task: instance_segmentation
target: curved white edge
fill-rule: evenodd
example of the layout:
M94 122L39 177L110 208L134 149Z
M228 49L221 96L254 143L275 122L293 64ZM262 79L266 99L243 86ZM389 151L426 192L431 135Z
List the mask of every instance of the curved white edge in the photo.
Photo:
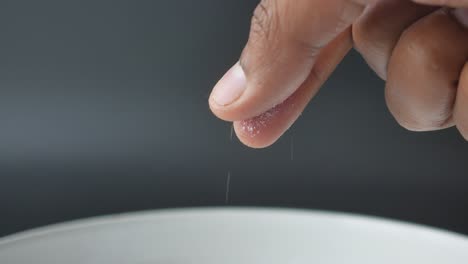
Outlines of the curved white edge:
M379 217L362 215L350 213L306 209L255 207L200 207L196 208L188 208L160 209L93 217L46 226L24 231L1 238L0 239L0 247L7 246L26 240L34 239L59 233L79 230L103 225L124 223L145 221L156 218L163 217L170 217L207 214L223 213L265 215L284 215L314 217L318 218L339 219L351 221L356 221L360 223L367 223L374 226L379 225L383 225L399 229L403 229L415 232L420 232L445 238L458 240L462 243L468 244L468 237L457 233L427 226Z

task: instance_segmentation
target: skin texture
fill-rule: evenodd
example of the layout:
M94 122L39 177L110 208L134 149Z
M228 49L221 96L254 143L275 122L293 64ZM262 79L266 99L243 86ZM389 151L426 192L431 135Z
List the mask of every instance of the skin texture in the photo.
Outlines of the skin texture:
M464 0L414 0L414 2L422 4L432 5L439 6L459 7L468 7L468 1Z
M468 139L468 64L465 64L459 83L455 105L454 114L454 119L458 129L462 134L467 141Z
M386 98L388 107L399 123L404 127L413 131L426 131L442 129L453 126L452 114L457 91L458 80L462 69L468 57L468 30L459 25L452 15L445 10L439 10L425 17L414 24L402 35L394 51L390 61L386 91Z
M250 36L237 64L216 85L209 100L211 111L220 118L234 123L236 134L243 143L250 147L261 148L271 145L290 127L353 45L359 51L376 74L387 81L385 95L389 109L399 124L411 131L425 131L441 129L456 125L464 137L468 139L468 75L468 66L465 66L468 56L468 31L459 15L467 12L458 10L457 16L446 7L422 4L405 0L335 0L331 1L313 0L262 0L253 15ZM449 5L464 6L468 1L454 0Z
M387 79L387 67L392 53L401 35L407 28L420 19L437 9L436 7L421 5L416 4L410 1L404 0L380 0L368 6L367 10L357 19L353 25L353 37L355 49L361 53L368 64L376 73L380 77L385 80Z
M309 102L318 91L321 86L352 47L351 28L348 28L333 41L321 51L316 60L314 67L314 73L310 74L302 85L284 102L270 110L265 114L246 120L234 122L234 128L240 140L246 145L254 148L258 148L268 146L283 134L294 122L300 115Z

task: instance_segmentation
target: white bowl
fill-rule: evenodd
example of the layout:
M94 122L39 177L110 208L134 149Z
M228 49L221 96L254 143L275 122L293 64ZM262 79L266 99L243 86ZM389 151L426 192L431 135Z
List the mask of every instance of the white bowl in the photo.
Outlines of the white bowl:
M462 236L418 226L382 220L341 214L291 210L233 209L207 209L167 210L137 214L121 215L74 222L31 231L5 238L0 241L0 263L5 264L119 264L241 264L245 263L266 264L348 264L357 263L361 264L444 263L468 263L468 239Z

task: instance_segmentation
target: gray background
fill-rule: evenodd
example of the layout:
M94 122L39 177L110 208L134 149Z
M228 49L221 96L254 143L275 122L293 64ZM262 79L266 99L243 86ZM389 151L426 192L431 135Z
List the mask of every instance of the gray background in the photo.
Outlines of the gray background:
M312 103L295 126L273 147L263 150L251 150L229 139L230 125L218 120L209 113L207 98L212 86L227 68L235 62L247 38L250 16L257 1L184 0L164 1L101 0L64 1L1 0L0 8L0 236L38 226L97 215L158 208L225 205L225 184L228 171L232 173L229 205L297 207L354 212L411 221L468 234L468 148L455 129L422 134L408 132L398 126L389 113L383 99L383 83L367 67L357 54L351 53ZM290 160L290 144L294 136L295 160Z

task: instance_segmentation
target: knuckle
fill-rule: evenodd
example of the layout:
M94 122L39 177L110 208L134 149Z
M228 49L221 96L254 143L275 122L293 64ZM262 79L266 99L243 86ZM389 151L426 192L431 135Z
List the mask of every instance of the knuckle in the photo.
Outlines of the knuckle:
M354 1L345 1L345 2L342 6L341 4L341 8L339 11L338 18L335 25L335 29L336 33L340 32L351 25L357 18L361 16L365 8L365 5L358 3Z
M353 41L353 45L356 51L360 53L367 63L381 78L386 79L387 72L387 68L390 56L391 50L389 49L391 45L386 41L379 41L386 38L382 38L380 31L376 30L375 23L370 23L366 20L367 21L359 21L354 25L352 29Z
M443 62L439 55L441 51L437 46L438 45L433 45L434 42L426 37L426 35L419 32L410 28L406 30L402 33L401 38L398 45L403 51L407 57L416 59L414 61L431 72L435 73L443 70Z
M255 10L252 17L251 26L251 37L257 39L263 39L269 41L274 40L275 33L278 31L278 12L277 7L276 0L262 0Z
M303 38L291 38L288 44L287 45L293 49L300 57L304 58L305 61L311 61L316 59L324 47L324 45L322 45L302 39Z
M359 21L354 24L353 23L352 32L353 44L355 49L360 53L362 54L368 49L366 49L369 45L368 41L367 41L369 37L368 36L366 28L365 23L361 21Z
M382 32L378 29L378 25L373 21L365 18L356 22L353 26L353 40L356 50L362 53L368 53L371 48L371 52L375 50L380 50L385 49L379 41L382 37Z
M269 62L273 60L278 60L281 54L289 54L286 56L296 56L305 58L308 62L310 58L316 58L324 44L311 41L309 36L305 35L303 29L304 25L297 22L301 19L296 19L294 16L301 12L298 8L291 5L282 3L278 0L261 0L254 12L251 20L251 24L249 40L246 47L249 54L257 53L256 58L261 61L265 60ZM266 55L270 58L261 58Z
M279 19L280 17L277 0L262 0L256 8L252 17L249 39L245 48L241 56L241 64L246 68L250 67L251 62L257 65L267 66L274 60L276 60L281 52L282 41L280 32ZM255 71L255 69L247 69L247 71Z

